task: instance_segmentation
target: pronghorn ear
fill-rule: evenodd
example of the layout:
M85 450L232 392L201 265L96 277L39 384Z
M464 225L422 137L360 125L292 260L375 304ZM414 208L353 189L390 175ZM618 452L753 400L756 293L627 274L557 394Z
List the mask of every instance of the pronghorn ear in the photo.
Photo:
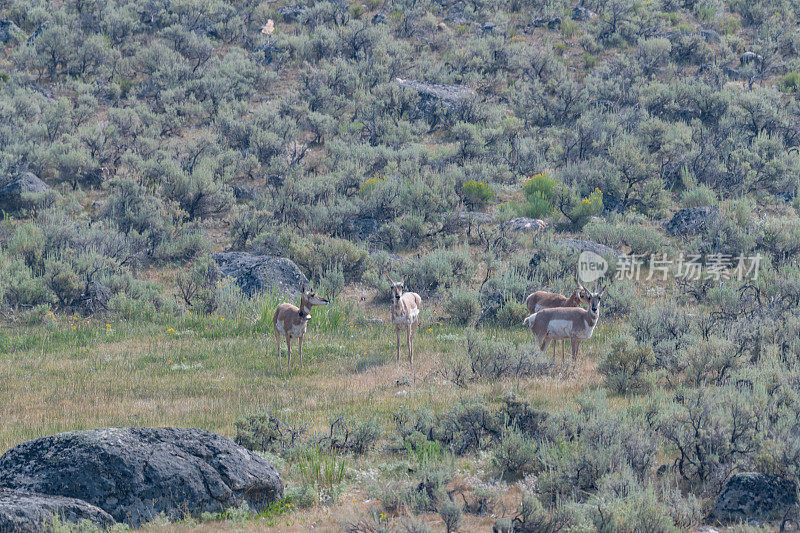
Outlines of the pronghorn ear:
M392 279L390 277L388 273L386 273L385 276L388 281L393 285L394 285L394 283Z

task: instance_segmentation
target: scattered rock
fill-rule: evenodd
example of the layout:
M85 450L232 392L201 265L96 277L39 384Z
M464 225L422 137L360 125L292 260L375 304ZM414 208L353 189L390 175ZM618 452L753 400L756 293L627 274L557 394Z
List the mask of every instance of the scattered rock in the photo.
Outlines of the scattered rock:
M466 14L466 4L462 1L458 1L451 6L445 18L445 21L455 24L459 24L460 25L469 23L469 20Z
M299 21L300 17L305 13L306 7L302 5L286 5L278 9L278 11L285 22L295 22Z
M254 200L258 195L258 191L255 187L243 185L233 185L232 189L234 196L237 201L243 201Z
M720 532L717 528L710 526L699 526L695 531L698 533L720 533Z
M279 474L268 461L236 444L232 440L205 430L174 428L141 428L129 427L66 432L25 442L13 448L0 457L0 487L79 499L100 508L118 521L137 527L163 513L172 520L202 512L219 512L245 503L258 512L283 495L283 483Z
M587 240L568 238L564 238L556 242L559 244L580 252L585 251L589 251L602 256L612 256L617 257L621 255L621 253L607 246Z
M557 17L552 19L541 18L533 20L531 24L534 27L542 27L546 26L549 30L555 30L559 28L562 22L560 18Z
M405 89L416 91L421 96L417 106L417 116L424 118L433 124L437 123L436 112L440 109L446 113L452 112L458 109L470 98L477 94L471 88L455 85L432 84L416 80L409 80L397 78L396 83Z
M718 42L721 40L720 36L717 32L713 30L703 29L698 32L699 35L703 37L706 41L711 42Z
M475 227L485 224L490 224L494 222L494 216L490 214L476 211L453 211L440 214L440 217L446 230L452 232L463 230L464 228Z
M298 295L301 284L309 285L309 281L296 264L289 259L270 255L258 255L245 252L227 252L213 254L212 258L218 264L220 275L232 277L245 294L249 296L271 290L293 295Z
M350 234L363 240L375 234L380 229L382 222L378 219L367 217L360 218L355 218L350 220Z
M37 27L34 31L28 38L26 41L26 45L31 45L41 34L49 25L50 23L49 21L45 21Z
M759 62L763 61L763 57L753 52L748 51L742 54L740 58L740 63L744 65L753 62Z
M536 219L525 217L520 217L509 220L502 225L504 227L516 232L535 232L543 230L547 227L547 223L540 219Z
M771 523L782 521L789 513L797 508L797 485L792 481L778 477L760 473L740 473L732 476L725 486L715 502L709 518L721 524L738 523L758 524Z
M23 32L13 21L6 19L0 21L0 44L5 44L11 41L15 41L19 39Z
M374 15L372 19L372 23L375 25L384 24L387 22L387 15L383 12L379 12Z
M584 7L580 6L575 6L572 12L572 16L573 20L580 21L586 21L590 20L596 16L596 14L590 10Z
M731 78L735 79L739 79L743 78L743 74L740 69L736 69L729 67L724 67L723 72L726 75Z
M106 528L114 525L115 521L109 514L97 507L79 499L41 494L0 488L0 531L7 532L30 533L45 531L44 525L57 514L61 521L76 523L87 520L102 528Z
M14 211L35 206L42 200L44 195L51 189L48 185L31 172L23 172L6 185L0 189L0 210Z
M383 319L377 318L365 318L360 321L362 325L378 326L382 326L386 323Z
M709 223L718 213L718 208L709 206L701 206L681 209L666 223L665 228L670 235L675 236L695 235L706 231Z
M96 281L93 281L88 284L86 291L83 295L82 300L84 311L87 315L92 315L98 312L108 310L108 304L112 295L110 289L104 285Z
M408 391L404 389L395 393L397 397L398 396L401 397L405 397L408 395Z
M496 27L495 23L486 21L482 26L482 31L485 33L493 33Z
M444 22L440 22L437 26L437 29L440 31L446 31L448 27L447 26Z

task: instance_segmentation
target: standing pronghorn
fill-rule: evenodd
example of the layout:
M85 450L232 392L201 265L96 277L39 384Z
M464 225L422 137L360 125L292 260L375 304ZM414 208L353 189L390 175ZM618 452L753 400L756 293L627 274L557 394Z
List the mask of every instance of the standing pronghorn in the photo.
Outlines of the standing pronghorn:
M589 304L591 295L590 291L581 284L576 273L575 281L577 286L569 298L560 294L543 291L537 291L529 295L526 300L526 305L530 314L532 314L544 309L574 307L578 307L582 304ZM562 341L562 360L564 356L566 340ZM555 359L556 345L553 345Z
M403 293L403 282L396 283L386 274L387 278L391 284L392 296L391 317L396 331L397 345L397 362L400 362L400 334L401 330L405 330L407 334L407 341L409 353L409 363L413 365L413 327L419 325L419 316L421 300L420 296L416 293L412 292Z
M302 367L302 353L303 337L307 328L307 324L311 317L310 313L313 306L328 305L328 300L317 296L310 290L301 285L301 304L299 308L289 303L281 303L277 308L273 317L274 330L277 344L279 363L279 368L282 368L281 344L280 335L284 335L287 343L288 359L288 368L291 369L291 339L295 338L299 339L299 366Z
M572 350L573 360L577 361L578 349L581 341L591 338L599 316L599 309L600 301L605 291L605 287L598 293L590 293L589 310L577 307L565 307L544 309L532 314L524 320L523 324L528 326L532 333L537 337L542 352L546 352L551 340L560 340L570 339Z

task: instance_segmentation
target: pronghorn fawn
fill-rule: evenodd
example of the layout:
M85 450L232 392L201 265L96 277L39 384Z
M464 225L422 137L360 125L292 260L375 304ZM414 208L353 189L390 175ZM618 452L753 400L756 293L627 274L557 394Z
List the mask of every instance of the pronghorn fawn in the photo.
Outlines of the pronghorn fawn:
M582 286L576 274L576 281L577 287L568 298L560 294L544 291L537 291L529 295L526 300L526 305L528 309L529 313L533 314L544 309L579 307L583 304L589 304L591 296L590 291ZM562 342L562 360L564 357L566 340ZM555 359L556 346L554 343L553 347Z
M403 282L394 282L387 273L386 276L391 285L392 297L391 314L392 322L396 331L397 347L396 351L398 363L400 360L400 339L401 331L405 330L407 335L407 341L409 356L409 364L413 364L413 339L414 333L413 328L419 325L419 316L421 300L420 296L416 293L412 292L403 292Z
M530 315L523 322L537 338L542 352L546 352L551 341L570 339L572 351L573 360L577 361L578 350L581 342L591 337L598 320L600 301L606 289L602 289L599 293L590 293L589 310L577 307L565 307L544 309Z
M301 285L301 303L299 308L291 303L281 303L277 308L273 317L274 330L277 343L278 352L279 368L282 368L281 344L280 335L284 335L286 340L288 355L288 368L291 369L291 345L292 339L299 339L299 366L302 367L302 355L303 337L307 329L307 324L311 317L310 313L313 306L326 305L330 302L326 299L319 297L312 291Z

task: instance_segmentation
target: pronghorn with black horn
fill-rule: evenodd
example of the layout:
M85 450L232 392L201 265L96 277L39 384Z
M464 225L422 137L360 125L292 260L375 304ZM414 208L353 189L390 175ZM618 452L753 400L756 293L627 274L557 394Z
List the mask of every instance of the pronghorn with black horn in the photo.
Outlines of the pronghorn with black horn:
M590 302L591 292L580 283L577 272L576 273L575 281L576 287L569 298L560 294L544 291L537 291L529 295L526 300L526 305L528 309L529 313L533 314L544 309L572 307L579 307ZM562 341L562 360L564 355L566 341ZM553 345L555 359L556 345Z
M299 308L291 303L281 303L277 308L273 317L274 330L277 343L279 368L282 368L281 344L280 335L284 335L287 343L288 359L288 368L291 369L291 341L296 338L299 342L299 366L302 367L302 355L303 337L307 329L307 324L311 317L310 313L313 306L328 305L328 300L318 296L312 291L301 285L301 303Z
M400 339L401 331L405 330L407 335L407 341L409 356L409 363L413 365L413 337L414 333L413 328L419 325L419 316L421 300L420 296L416 293L412 292L403 292L403 282L394 282L386 273L386 278L390 282L392 294L391 319L396 331L397 347L396 351L398 363L400 360Z
M604 287L599 293L590 293L589 304L589 310L578 307L564 307L543 309L530 315L523 322L537 338L542 352L546 352L551 341L569 339L571 344L573 360L577 362L578 349L582 341L591 338L599 317L599 308L601 299L605 291Z

